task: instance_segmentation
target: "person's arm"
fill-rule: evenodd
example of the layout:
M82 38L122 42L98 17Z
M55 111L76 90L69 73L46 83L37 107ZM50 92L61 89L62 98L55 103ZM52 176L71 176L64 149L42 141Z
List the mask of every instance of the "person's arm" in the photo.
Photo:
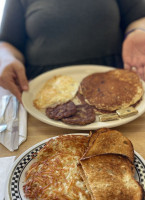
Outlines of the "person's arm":
M145 30L144 32L145 24L145 1L143 0L131 0L133 1L127 0L116 0L117 3L120 10L120 26L122 30L124 33L124 37L122 49L122 56L124 64L124 68L130 70L135 69L142 79L145 80Z
M28 83L25 72L24 62L24 58L21 52L13 46L10 44L6 42L1 42L0 45L0 86L1 86L6 89L7 89L13 93L18 99L20 102L21 100L21 92L28 89Z
M24 63L24 57L22 53L12 45L10 43L6 42L0 42L0 60L2 60L4 58L10 57L14 58L13 57L17 59L23 63Z
M135 21L128 25L128 26L126 29L126 35L123 44L122 51L122 55L124 64L124 68L130 70L135 70L140 76L144 81L145 79L145 18L141 18L141 19Z
M25 48L26 36L25 27L24 8L20 0L15 0L11 1L6 1L3 18L2 21L0 33L0 84L3 88L7 89L11 92L21 101L21 95L22 91L27 89L28 87L28 83L25 72L24 62L24 58L23 53Z
M130 24L128 26L125 31L126 35L126 36L133 32L137 30L142 31L144 31L145 33L145 17L137 20L136 20Z

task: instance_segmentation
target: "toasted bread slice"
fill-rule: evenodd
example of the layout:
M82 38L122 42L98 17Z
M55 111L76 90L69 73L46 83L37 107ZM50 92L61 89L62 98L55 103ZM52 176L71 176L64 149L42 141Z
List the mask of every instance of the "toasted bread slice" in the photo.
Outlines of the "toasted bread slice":
M89 145L83 157L89 157L93 155L103 154L110 153L120 154L124 155L128 157L133 164L134 160L134 151L133 146L130 140L124 136L123 135L123 134L116 130L106 129L108 128L104 128L102 129L98 129L92 136L90 140Z
M97 129L97 130L90 133L89 147L90 146L92 146L94 142L99 135L100 134L104 132L106 132L110 130L109 128L99 128L101 129Z
M104 155L106 154L102 155L98 155L87 158L82 159L80 162L79 169L81 173L80 174L82 177L90 193L93 200L114 200L112 199L121 200L143 200L143 190L141 186L139 184L134 178L133 168L134 166L126 156L115 154L110 154Z

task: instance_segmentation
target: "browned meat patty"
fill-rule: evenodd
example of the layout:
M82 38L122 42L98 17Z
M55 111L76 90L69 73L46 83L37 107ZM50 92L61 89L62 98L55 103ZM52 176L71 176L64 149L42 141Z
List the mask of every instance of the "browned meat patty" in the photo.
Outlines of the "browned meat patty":
M91 106L87 104L82 104L84 105L78 105L76 106L77 110L77 112L73 115L69 117L61 119L61 121L63 121L65 123L75 125L84 125L89 124L95 121L96 117L95 113L92 106Z
M75 104L73 102L69 101L69 102L59 105L53 108L48 107L46 110L46 115L50 118L55 120L59 120L65 117L68 117L76 113L77 110Z

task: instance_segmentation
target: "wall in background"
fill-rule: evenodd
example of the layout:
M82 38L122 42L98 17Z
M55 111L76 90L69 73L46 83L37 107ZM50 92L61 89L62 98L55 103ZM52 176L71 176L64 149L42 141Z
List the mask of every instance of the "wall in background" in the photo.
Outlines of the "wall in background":
M1 28L1 23L4 9L4 7L6 0L0 0L0 26Z

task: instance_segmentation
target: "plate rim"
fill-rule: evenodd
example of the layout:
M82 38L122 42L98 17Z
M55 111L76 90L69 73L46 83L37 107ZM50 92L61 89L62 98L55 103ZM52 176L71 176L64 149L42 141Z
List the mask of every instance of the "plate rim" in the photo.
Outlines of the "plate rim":
M67 133L69 134L65 134L53 136L44 140L41 141L35 144L22 153L15 161L12 166L8 174L6 184L5 196L5 200L12 200L11 196L9 195L11 195L10 188L10 184L12 177L14 171L18 164L23 158L24 157L34 149L35 149L41 145L46 143L47 142L52 139L54 139L61 136L74 135L78 135L89 136L89 133ZM144 167L144 171L145 169L145 160L139 153L134 150L135 157L136 155L142 163ZM135 170L137 171L137 169L134 163Z

